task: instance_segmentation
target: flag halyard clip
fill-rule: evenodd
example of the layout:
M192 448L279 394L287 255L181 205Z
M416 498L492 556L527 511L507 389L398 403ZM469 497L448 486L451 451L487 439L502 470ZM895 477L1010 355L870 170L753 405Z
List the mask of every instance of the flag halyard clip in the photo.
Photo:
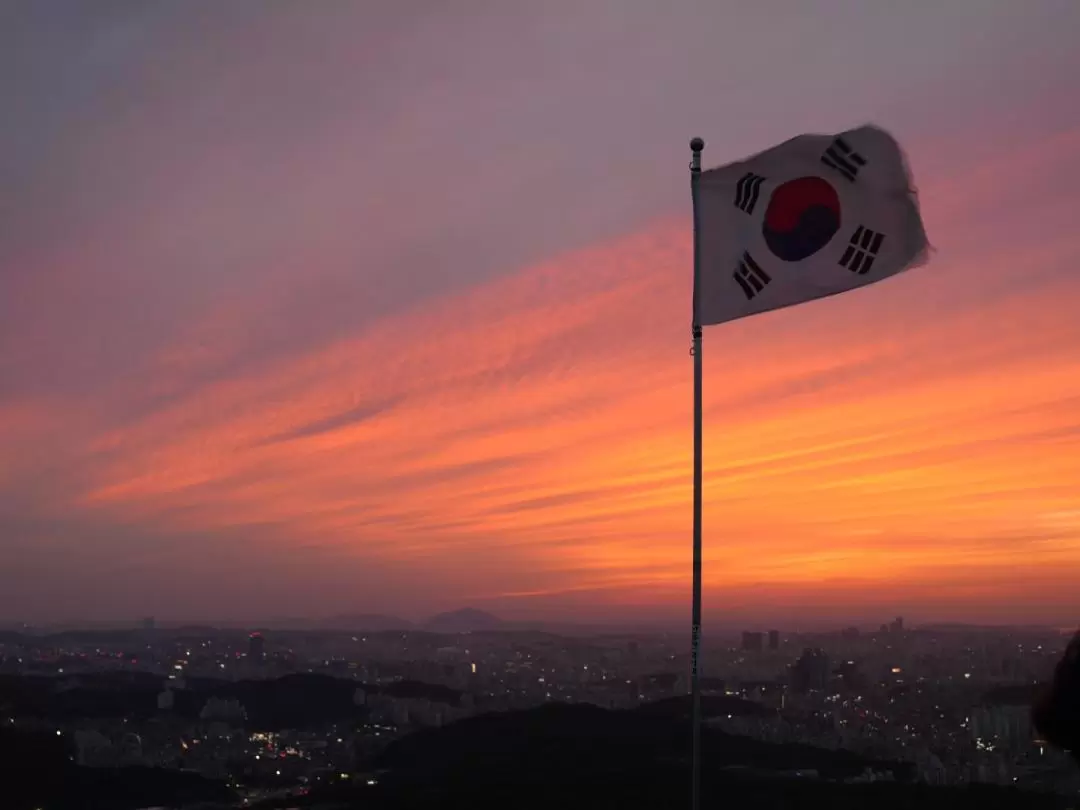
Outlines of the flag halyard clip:
M695 354L695 349L696 341L701 338L702 332L702 327L699 325L692 325L691 332L691 344L689 350L689 356L693 357Z

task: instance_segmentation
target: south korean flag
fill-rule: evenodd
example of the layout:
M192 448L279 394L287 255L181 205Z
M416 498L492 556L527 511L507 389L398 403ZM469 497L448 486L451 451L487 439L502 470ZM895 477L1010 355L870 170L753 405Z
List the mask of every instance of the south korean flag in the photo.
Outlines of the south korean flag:
M697 198L699 269L696 321L700 325L716 324L829 296L864 286L925 262L928 245L911 178L900 146L888 133L871 125L832 136L804 134L741 162L701 172Z

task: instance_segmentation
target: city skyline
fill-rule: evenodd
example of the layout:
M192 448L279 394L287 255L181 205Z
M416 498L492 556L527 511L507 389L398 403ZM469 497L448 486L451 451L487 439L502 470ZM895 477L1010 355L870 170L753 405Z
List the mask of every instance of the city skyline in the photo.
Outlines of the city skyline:
M394 749L443 738L445 755L409 756L410 763L443 762L448 754L481 763L476 781L490 788L493 756L505 752L496 784L505 785L508 774L615 723L611 739L585 750L639 752L642 764L624 769L647 776L634 792L657 781L655 743L662 740L675 765L671 782L684 774L689 649L686 636L604 633L579 635L527 632L418 632L283 629L262 634L236 629L150 627L140 629L0 634L0 673L4 686L8 761L29 749L70 777L21 781L27 808L46 806L77 777L95 773L98 794L106 794L118 767L137 779L141 768L158 768L146 790L167 805L172 780L185 770L190 789L219 787L223 808L293 795L342 800L341 789L358 788L369 807L393 784L430 791L429 779L394 779ZM957 787L1021 807L1065 807L1080 783L1066 740L1047 746L1031 705L1047 686L1069 637L1051 631L965 628L913 629L899 617L871 633L775 634L744 633L741 646L710 635L704 642L706 735L729 742L723 750L707 747L710 774L737 765L739 784L752 776L774 792L827 789L849 795L870 781L884 797L911 796L902 806L954 806ZM588 774L610 788L610 778L576 752L535 785L558 779L579 786ZM508 741L537 741L537 752L505 751ZM476 749L484 727L499 731L485 754ZM709 791L731 797L733 787L722 783ZM567 794L563 785L537 808ZM453 768L453 783L462 783L461 766ZM230 803L221 787L239 794Z
M113 2L88 10L41 2L0 12L0 83L15 102L0 143L6 202L0 241L0 618L36 622L145 616L236 619L380 612L412 618L470 605L516 621L679 622L688 614L690 571L690 233L687 137L706 137L705 166L733 161L803 131L836 131L871 119L895 132L909 154L934 255L929 266L849 295L716 328L705 335L705 612L738 628L798 616L819 625L890 620L1073 625L1080 605L1080 265L1080 241L1072 230L1080 171L1080 113L1061 102L1080 67L1070 36L1080 21L1075 4L1044 2L1038 15L1002 4L956 3L932 12L825 3L834 13L681 5L682 14L614 5L414 12L202 4L202 16L164 4Z

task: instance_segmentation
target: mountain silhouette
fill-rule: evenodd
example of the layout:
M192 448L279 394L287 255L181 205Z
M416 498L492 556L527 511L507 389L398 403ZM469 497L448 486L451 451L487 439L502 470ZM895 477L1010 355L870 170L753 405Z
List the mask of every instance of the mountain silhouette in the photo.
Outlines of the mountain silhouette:
M476 809L515 807L524 810L558 808L686 808L689 804L690 734L677 702L631 710L609 710L589 705L551 704L529 710L479 715L437 728L428 728L401 738L359 766L373 781L343 788L326 807L403 808L469 807ZM1066 798L986 785L951 788L914 784L912 764L871 759L849 751L820 749L808 745L771 743L730 735L708 726L703 731L703 790L708 806L789 810L824 807L840 810L873 807L882 810L1054 810L1070 806ZM850 784L872 771L892 781Z

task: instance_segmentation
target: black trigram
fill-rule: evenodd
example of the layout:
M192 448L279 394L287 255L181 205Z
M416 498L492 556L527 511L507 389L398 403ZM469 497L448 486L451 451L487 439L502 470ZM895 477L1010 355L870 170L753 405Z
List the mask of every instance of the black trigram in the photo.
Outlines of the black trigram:
M733 277L742 289L749 301L763 290L766 285L770 283L771 278L755 261L748 252L744 252Z
M747 213L752 214L759 198L760 190L762 184L766 178L752 173L747 173L737 182L734 205Z
M884 239L884 234L859 226L852 236L846 249L840 260L839 264L855 273L862 275L867 274L871 268L875 259L879 253Z
M841 138L837 137L821 157L821 161L828 166L838 171L850 181L854 182L857 176L859 168L866 165L866 160L863 156L856 152Z

